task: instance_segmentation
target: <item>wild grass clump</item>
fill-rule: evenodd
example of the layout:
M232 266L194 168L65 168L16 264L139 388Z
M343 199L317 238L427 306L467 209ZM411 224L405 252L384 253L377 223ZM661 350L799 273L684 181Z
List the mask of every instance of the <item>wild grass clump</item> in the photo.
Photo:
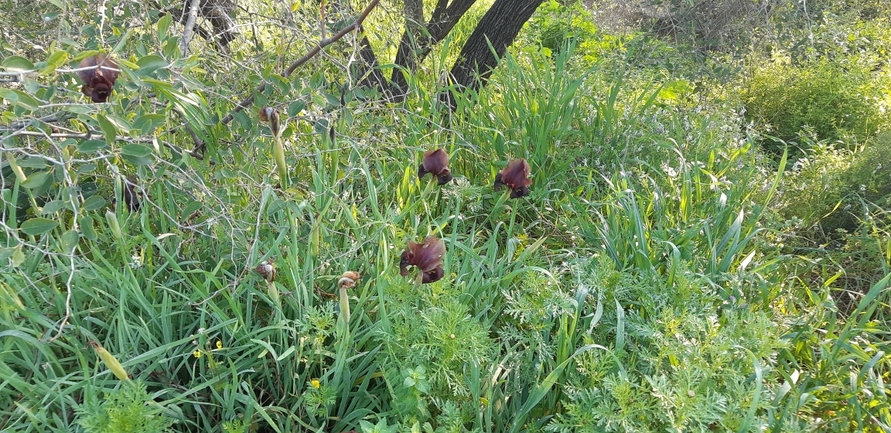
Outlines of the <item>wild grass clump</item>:
M169 105L113 97L102 107L67 104L64 92L39 96L78 110L77 117L108 140L55 140L51 134L4 136L0 250L0 403L0 429L28 432L103 429L107 419L126 412L128 420L158 422L151 429L185 431L464 431L487 432L668 430L733 431L855 430L891 424L883 381L888 371L885 313L891 253L884 197L886 167L868 165L885 147L814 157L787 174L784 157L765 158L738 110L703 99L686 78L660 71L660 65L621 64L622 57L603 56L595 64L567 43L555 52L519 48L510 53L482 91L457 96L459 111L443 113L425 75L413 76L418 89L399 107L338 91L329 72L346 72L335 60L291 81L275 79L256 99L281 115L281 137L245 112L225 127L210 119L231 107L231 96L260 79L257 74L218 84L219 99L197 83L199 58L170 60L183 79L171 90L166 73L114 90L122 95L167 91ZM812 196L840 202L861 179L867 193L850 202L865 205L851 250L869 251L877 264L861 297L844 306L837 295L842 270L803 248L791 254L780 245L795 220L818 223L822 212ZM442 148L452 181L417 176L425 152ZM203 161L187 150L193 139L179 134L182 110L190 127L204 130L209 148ZM109 373L90 346L101 344L133 378ZM169 32L132 36L148 47ZM23 115L24 106L4 107L4 119ZM849 170L824 177L817 164ZM512 191L494 189L498 173ZM543 21L549 39L559 25Z

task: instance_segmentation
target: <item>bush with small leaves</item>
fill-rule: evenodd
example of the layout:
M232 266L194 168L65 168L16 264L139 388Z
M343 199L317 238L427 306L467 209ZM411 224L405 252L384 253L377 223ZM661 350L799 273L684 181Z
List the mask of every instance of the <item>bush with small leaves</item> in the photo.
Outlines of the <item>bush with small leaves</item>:
M798 218L813 240L831 238L840 230L851 233L866 218L871 207L887 207L891 201L891 163L886 158L891 149L891 133L882 133L866 144L856 149L837 149L825 142L817 144L806 158L799 161L794 172L787 178L779 209L781 214L787 219ZM811 230L818 225L820 230Z
M87 432L94 433L157 433L171 431L173 420L165 416L157 405L148 404L153 400L147 393L145 384L138 381L123 382L119 389L106 391L105 399L99 405L87 403L81 408L78 422Z
M742 88L741 97L747 117L770 135L780 140L764 140L762 144L766 150L778 155L782 152L786 142L797 142L790 155L794 160L808 150L809 141L800 139L802 130L806 130L819 140L845 140L850 143L863 142L872 137L880 127L889 124L889 118L880 108L882 89L878 82L871 79L870 71L855 64L846 64L825 60L799 65L792 64L789 58L775 58L767 64L756 67Z

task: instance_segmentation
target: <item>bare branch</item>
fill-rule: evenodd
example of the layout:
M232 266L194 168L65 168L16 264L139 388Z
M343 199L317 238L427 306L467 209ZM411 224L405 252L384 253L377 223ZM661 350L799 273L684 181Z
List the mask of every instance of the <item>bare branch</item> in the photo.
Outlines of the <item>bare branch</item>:
M360 30L362 22L366 19L370 12L379 4L380 0L372 0L359 16L349 25L330 38L322 40L305 55L293 63L286 69L282 75L284 77L288 77L299 67L304 64L319 53L322 49L344 37L351 32ZM234 118L234 113L241 111L253 104L254 100L254 96L252 95L245 98L227 115L220 121L224 125L230 123ZM267 85L264 81L256 90L257 93L263 92Z
M200 4L200 0L192 0L190 6L187 19L183 33L181 44L181 51L184 57L188 57L188 47L193 35L193 30L198 14Z

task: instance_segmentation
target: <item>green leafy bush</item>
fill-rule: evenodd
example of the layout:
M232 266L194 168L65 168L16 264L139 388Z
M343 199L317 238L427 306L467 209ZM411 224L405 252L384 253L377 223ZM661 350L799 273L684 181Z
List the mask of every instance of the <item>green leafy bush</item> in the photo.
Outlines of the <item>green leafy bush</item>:
M760 1L732 0L693 1L677 0L635 0L631 1L595 0L598 22L607 28L630 28L643 30L662 37L675 43L679 42L707 50L724 50L735 47L741 47L758 33L759 29L767 26L773 17L790 8L786 3L780 0L764 0Z
M91 433L157 433L169 431L174 421L161 414L158 407L150 405L151 399L147 393L145 384L138 382L128 382L122 384L119 389L106 392L106 397L100 405L89 404L83 409L78 423L86 430Z
M880 111L881 87L872 78L870 71L856 65L845 65L827 60L823 60L801 65L793 65L788 58L775 58L767 64L755 68L744 85L741 94L747 117L775 137L785 142L798 141L802 151L807 150L807 143L797 139L805 129L821 140L852 139L856 142L863 142L875 134L880 127L888 123L888 116ZM778 154L782 152L783 143L767 139L763 144L766 149ZM793 152L792 157L800 155Z
M810 237L814 240L831 236L839 231L853 231L868 214L871 206L887 207L891 202L891 166L886 157L891 150L891 133L882 133L860 148L852 150L834 148L824 143L815 146L811 155L799 161L796 169L785 181L786 185L781 200L781 214L788 219L797 219L801 221L800 227L807 229ZM815 227L820 230L809 230Z
M553 0L549 0L541 5L527 26L529 37L533 40L537 39L538 44L550 54L557 54L569 44L582 46L597 39L598 34L591 12L578 3L567 6Z

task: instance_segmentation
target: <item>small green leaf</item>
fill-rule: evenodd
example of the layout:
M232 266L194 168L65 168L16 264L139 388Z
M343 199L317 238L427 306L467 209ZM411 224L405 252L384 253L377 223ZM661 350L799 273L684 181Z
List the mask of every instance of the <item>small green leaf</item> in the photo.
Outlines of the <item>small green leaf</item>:
M146 157L152 154L152 149L147 146L136 144L128 144L123 146L121 150L122 154L130 156L139 157Z
M113 123L103 114L97 114L97 119L102 130L105 136L105 141L108 143L112 143L116 141L117 130Z
M164 124L167 119L167 115L150 113L141 116L136 119L133 124L133 127L140 130L144 134L148 134L160 126Z
M44 218L32 218L22 223L20 230L27 235L34 236L38 236L53 230L58 226L58 222L56 221Z
M122 117L109 113L106 118L115 126L118 131L128 131L133 128L130 122L126 119Z
M91 241L94 241L98 239L97 235L94 228L94 221L92 217L88 216L84 216L79 219L79 224L83 237Z
M297 115L306 107L306 102L298 100L293 102L289 106L288 110L288 114L291 118Z
M328 92L324 92L324 97L326 98L327 104L328 106L332 107L336 107L341 105L340 102L340 95L338 94L330 93Z
M69 112L76 114L90 114L96 109L93 107L91 107L86 104L76 104L74 105L66 105L60 108L61 110Z
M106 205L106 201L103 197L99 196L92 196L84 201L82 208L85 211L91 211L95 210L100 209Z
M242 111L240 111L233 114L235 121L244 129L250 129L252 126L252 124L249 116Z
M69 58L69 54L65 51L58 50L52 53L46 61L44 66L40 72L43 76L51 73L61 66L67 62Z
M49 173L45 171L38 171L31 174L27 176L27 181L26 179L21 185L29 189L33 189L44 185L48 178Z
M18 267L24 262L26 258L22 250L21 244L16 246L15 250L12 255L12 267Z
M10 89L8 89L0 88L0 98L9 102L9 103L13 103L17 101L18 101L18 96L16 92Z
M38 109L40 105L39 101L26 93L18 91L14 91L18 94L18 99L15 105L22 107L31 111Z
M204 208L203 204L199 202L191 202L185 206L184 211L183 209L182 215L184 219L188 218L194 213Z
M172 84L162 80L146 78L142 81L146 84L149 85L150 89L156 92L162 93L166 95L173 90Z
M0 97L8 102L32 111L36 110L40 105L39 101L26 93L17 90L5 89L0 89Z
M80 236L78 232L74 230L69 230L62 234L61 239L60 245L61 249L64 254L71 254L77 245Z
M0 263L4 264L8 263L8 261L12 256L14 253L16 249L11 247L2 247L4 248L0 248Z
M325 134L329 132L330 125L328 119L321 118L312 124L316 133L321 134Z
M162 42L166 41L169 37L169 33L168 33L170 26L172 23L172 18L171 14L167 14L159 20L157 26L158 26L157 35L158 39Z
M327 81L324 76L324 72L318 71L312 75L310 79L309 86L314 89L318 89L322 87Z
M67 203L61 200L53 200L48 202L43 206L41 214L44 215L49 215L61 210L66 207Z
M20 167L28 168L41 169L46 168L47 164L46 158L38 157L28 157L21 160L17 161Z
M266 77L269 82L281 93L285 94L290 92L291 82L282 77L274 74Z
M122 51L125 46L126 46L131 34L133 33L133 28L128 28L127 30L119 39L112 50L112 52L118 53Z
M97 140L87 140L80 143L77 147L79 152L88 153L94 153L100 150L107 149L108 145L105 141Z
M165 59L157 55L150 55L140 58L137 62L139 69L134 72L137 76L143 77L150 75L159 69L167 67L169 64Z
M287 208L287 201L281 200L273 199L267 208L266 215L273 215Z
M93 163L87 163L77 168L76 172L79 176L80 175L91 173L95 171L98 167L97 164Z
M127 144L121 150L122 156L125 160L134 165L145 165L153 163L152 150L150 147L136 144Z
M17 56L11 56L4 59L0 65L6 69L12 71L29 71L34 69L34 64L27 59L23 57Z

